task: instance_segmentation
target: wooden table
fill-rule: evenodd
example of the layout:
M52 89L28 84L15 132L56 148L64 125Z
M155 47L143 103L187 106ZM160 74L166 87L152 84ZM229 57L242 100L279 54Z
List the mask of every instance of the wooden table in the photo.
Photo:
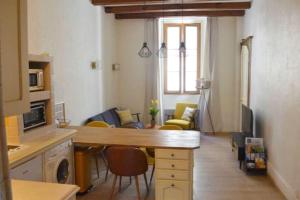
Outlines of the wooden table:
M194 164L193 151L194 150L200 147L200 133L195 131L142 129L130 129L108 128L82 127L77 127L78 133L74 136L74 144L93 145L97 144L106 145L139 146L140 147L151 147L155 148L155 161L156 165L155 182L155 194L156 200L172 199L177 200L189 200L193 199L193 168Z

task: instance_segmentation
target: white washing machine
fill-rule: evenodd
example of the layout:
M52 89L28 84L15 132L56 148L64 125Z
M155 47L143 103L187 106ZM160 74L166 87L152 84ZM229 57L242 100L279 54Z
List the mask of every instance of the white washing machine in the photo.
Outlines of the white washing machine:
M68 141L63 143L46 152L45 155L45 176L46 182L56 183L67 184L72 184L74 183L73 178L73 172L74 174L73 165L73 145L71 140Z

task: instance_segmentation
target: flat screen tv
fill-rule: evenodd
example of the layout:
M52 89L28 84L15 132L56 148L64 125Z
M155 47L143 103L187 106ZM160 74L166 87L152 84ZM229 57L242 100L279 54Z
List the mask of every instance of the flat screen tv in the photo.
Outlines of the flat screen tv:
M242 105L242 131L245 136L249 137L253 137L253 114L252 110L248 107L244 105Z

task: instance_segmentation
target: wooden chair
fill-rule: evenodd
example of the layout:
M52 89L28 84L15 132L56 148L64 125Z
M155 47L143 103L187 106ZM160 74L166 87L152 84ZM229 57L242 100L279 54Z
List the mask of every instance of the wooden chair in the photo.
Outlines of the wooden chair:
M164 125L160 127L159 130L183 130L180 126L172 125ZM153 148L146 148L146 151L149 156L153 158L155 158L155 149ZM150 179L149 185L151 185L155 169L155 163L154 161L153 166Z
M115 175L113 181L112 189L110 197L110 199L113 199L115 184L116 186L117 177L127 176L128 177L134 176L135 178L136 187L137 191L138 199L139 200L141 199L140 194L138 176L140 175L144 175L144 179L146 184L147 190L147 195L149 191L149 189L147 181L146 173L148 169L148 165L146 156L143 151L136 147L127 147L115 146L111 146L107 148L106 153L108 162L108 166L111 172Z
M96 146L92 146L93 150L93 155L95 162L97 172L97 176L99 180L99 174L98 157L100 156L102 159L106 167L106 170L105 181L107 181L108 171L108 165L104 154L105 146L101 145L94 145ZM94 127L105 128L109 128L110 126L110 125L103 121L93 121L89 123L85 126Z

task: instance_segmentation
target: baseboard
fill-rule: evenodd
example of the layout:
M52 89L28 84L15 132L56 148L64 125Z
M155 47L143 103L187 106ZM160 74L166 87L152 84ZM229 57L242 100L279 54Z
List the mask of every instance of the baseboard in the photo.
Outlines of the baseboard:
M271 178L275 184L283 194L288 200L300 200L297 196L296 192L285 180L273 166L269 161L268 166L268 174Z

